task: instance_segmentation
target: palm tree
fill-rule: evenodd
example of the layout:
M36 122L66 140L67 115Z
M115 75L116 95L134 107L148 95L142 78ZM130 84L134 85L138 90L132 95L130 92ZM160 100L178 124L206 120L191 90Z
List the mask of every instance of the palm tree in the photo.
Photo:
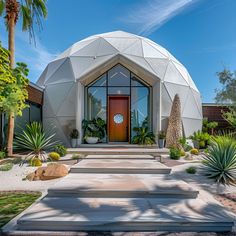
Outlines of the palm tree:
M8 48L10 52L10 64L11 68L14 68L15 59L15 27L17 23L20 15L22 18L22 31L28 31L31 38L35 39L34 36L34 23L41 29L41 19L46 17L47 15L46 0L20 0L19 2L16 0L0 0L0 16L4 15L8 32ZM8 123L8 131L7 146L8 156L12 156L13 152L13 145L14 123L14 114L13 112L9 114Z

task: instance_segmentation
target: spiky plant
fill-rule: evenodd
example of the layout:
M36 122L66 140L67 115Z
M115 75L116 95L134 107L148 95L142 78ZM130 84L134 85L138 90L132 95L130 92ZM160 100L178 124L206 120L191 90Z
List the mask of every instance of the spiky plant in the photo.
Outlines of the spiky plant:
M210 145L208 149L208 153L204 156L205 161L203 163L205 172L208 177L215 180L217 182L218 186L221 184L225 186L226 185L232 185L236 186L236 140L233 138L229 136L218 136L212 138L211 141Z
M132 143L136 144L145 145L150 145L155 143L155 136L151 131L150 132L148 127L144 122L143 125L140 127L134 127L133 129L135 133L136 131L136 135L133 137L132 142Z
M57 144L58 144L58 142L53 140L55 133L52 133L52 130L48 132L46 132L42 126L42 124L37 122L32 122L31 124L27 124L25 129L20 132L20 133L16 135L15 140L15 146L16 148L26 150L31 152L26 156L24 161L30 161L35 158L39 158L42 162L47 160L47 156L45 151L51 148Z

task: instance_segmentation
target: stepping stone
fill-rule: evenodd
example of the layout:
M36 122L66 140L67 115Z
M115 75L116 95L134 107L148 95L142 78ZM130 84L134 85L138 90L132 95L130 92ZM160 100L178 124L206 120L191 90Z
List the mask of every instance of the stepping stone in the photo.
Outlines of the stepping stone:
M199 192L195 190L189 185L183 181L179 181L168 178L166 175L153 175L124 174L78 174L74 173L76 174L71 174L61 180L48 190L48 197L99 197L106 198L119 197L117 198L127 197L146 198L144 197L157 198L196 198Z
M85 159L70 168L70 173L121 173L126 174L124 173L132 174L130 173L145 174L169 174L171 170L171 169L164 165L154 160L138 160L108 159Z
M230 215L222 206L212 202L204 202L199 199L178 199L168 198L164 199L142 198L61 198L47 197L26 211L25 215L18 220L18 230L38 230L57 231L61 230L66 231L145 231L189 231L187 232L212 231L216 232L225 231L231 231L233 224L233 220Z

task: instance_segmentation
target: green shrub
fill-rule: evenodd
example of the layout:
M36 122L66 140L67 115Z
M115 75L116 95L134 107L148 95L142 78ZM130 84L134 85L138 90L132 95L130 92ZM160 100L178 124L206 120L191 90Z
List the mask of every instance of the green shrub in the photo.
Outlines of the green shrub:
M49 158L54 161L58 161L60 159L60 155L56 152L53 152L49 153Z
M0 171L8 171L12 169L14 164L11 162L1 165L0 166Z
M0 159L2 159L6 157L6 152L4 151L0 151Z
M207 146L208 144L209 146L211 136L207 133L206 132L196 131L198 132L194 132L194 133L190 138L195 141L198 141L199 145L199 148L206 148Z
M30 151L29 155L26 156L25 161L29 161L37 156L41 161L45 161L47 160L47 156L45 150L52 148L57 142L52 140L54 139L55 133L52 133L52 130L48 132L45 131L41 123L36 122L32 122L32 123L26 125L26 127L24 131L22 128L21 132L18 133L15 138L15 147L21 149Z
M208 150L208 154L205 154L204 161L203 163L205 172L208 177L215 180L218 184L228 185L232 185L236 186L236 141L234 138L227 136L218 136L216 137L212 137L210 146L209 146Z
M64 157L67 153L67 148L64 146L60 144L56 145L54 147L54 152L58 153L61 157Z
M84 155L80 154L73 154L72 157L73 160L76 160L84 157Z
M30 165L36 167L42 166L42 163L39 158L36 157L30 160Z
M176 148L170 148L170 158L174 160L179 160L181 155L181 150L180 150Z
M196 167L192 166L190 168L189 166L186 170L187 173L190 174L195 174L197 172Z
M184 150L181 150L180 153L180 155L184 157L186 154Z
M192 148L193 147L187 144L186 143L183 147L184 151L187 152L191 150Z
M190 150L190 153L194 155L199 155L199 150L195 148L194 148Z

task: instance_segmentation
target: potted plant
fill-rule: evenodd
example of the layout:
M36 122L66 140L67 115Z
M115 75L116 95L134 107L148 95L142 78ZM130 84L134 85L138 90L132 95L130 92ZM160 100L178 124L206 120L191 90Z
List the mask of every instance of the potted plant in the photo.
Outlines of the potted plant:
M106 135L106 122L102 119L98 117L91 120L83 120L82 125L82 127L84 131L84 139L86 142L87 143L92 144L103 141Z
M77 129L73 129L71 133L70 132L71 143L71 147L74 148L77 146L78 142L79 135L79 131Z
M92 132L87 132L87 135L86 133L85 139L86 143L90 144L94 144L98 143L99 138L97 133L95 132L97 131L90 131Z
M160 148L164 148L165 146L165 141L166 135L164 131L160 131L158 135L158 147Z

